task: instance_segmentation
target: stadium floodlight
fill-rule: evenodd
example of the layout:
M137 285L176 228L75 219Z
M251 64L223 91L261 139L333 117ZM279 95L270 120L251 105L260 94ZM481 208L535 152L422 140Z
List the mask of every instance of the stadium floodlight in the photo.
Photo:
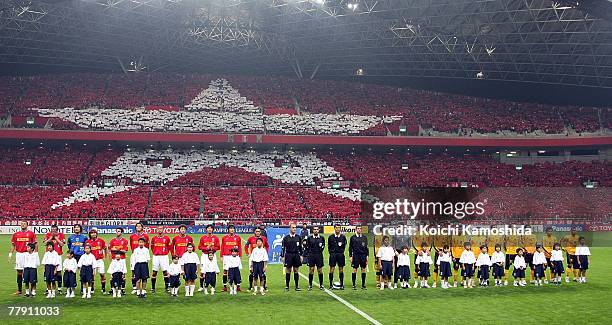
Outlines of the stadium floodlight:
M570 3L569 1L565 1L565 3L557 2L553 2L552 4L552 8L556 10L564 10L573 8L574 7L568 4Z

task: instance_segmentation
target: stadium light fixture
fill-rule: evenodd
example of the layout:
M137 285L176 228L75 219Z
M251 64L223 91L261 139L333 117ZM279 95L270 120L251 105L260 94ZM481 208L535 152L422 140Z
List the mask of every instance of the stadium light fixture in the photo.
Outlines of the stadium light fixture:
M570 5L569 5L568 1L565 1L565 3L557 2L553 2L552 4L552 8L556 10L564 10L574 8ZM578 3L577 4L578 6Z

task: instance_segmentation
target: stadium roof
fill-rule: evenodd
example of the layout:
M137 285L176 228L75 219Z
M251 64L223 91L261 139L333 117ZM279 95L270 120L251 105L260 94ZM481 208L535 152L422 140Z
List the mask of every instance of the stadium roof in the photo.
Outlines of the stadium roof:
M427 77L473 79L479 71L489 80L514 81L610 88L612 84L612 21L592 11L589 1L596 1L598 5L612 4L604 0L569 1L531 0L0 0L0 63L53 66L91 70L157 70L298 75L303 78L318 77L332 78L355 75L359 68L366 76Z

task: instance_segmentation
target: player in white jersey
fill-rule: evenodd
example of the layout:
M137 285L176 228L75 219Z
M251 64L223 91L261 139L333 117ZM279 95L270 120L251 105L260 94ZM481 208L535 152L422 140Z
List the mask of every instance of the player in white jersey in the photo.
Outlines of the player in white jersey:
M261 295L265 295L264 284L265 278L265 274L267 266L269 259L267 250L263 246L263 240L261 237L256 239L256 245L258 246L253 249L249 257L249 269L253 275L254 285L253 295L257 295L257 282L259 278L260 290Z
M120 254L116 254L114 258L108 268L107 273L111 275L111 289L113 293L114 298L120 297L123 295L121 290L124 286L127 270L126 264L124 259L122 259Z

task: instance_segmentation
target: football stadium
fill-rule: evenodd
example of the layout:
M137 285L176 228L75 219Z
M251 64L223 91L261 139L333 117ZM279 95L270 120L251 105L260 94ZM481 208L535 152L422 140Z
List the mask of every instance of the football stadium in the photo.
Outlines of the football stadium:
M605 324L612 318L610 277L612 273L612 0L0 0L0 253L0 323L5 324L156 324L160 322L196 324L395 324L470 323Z

